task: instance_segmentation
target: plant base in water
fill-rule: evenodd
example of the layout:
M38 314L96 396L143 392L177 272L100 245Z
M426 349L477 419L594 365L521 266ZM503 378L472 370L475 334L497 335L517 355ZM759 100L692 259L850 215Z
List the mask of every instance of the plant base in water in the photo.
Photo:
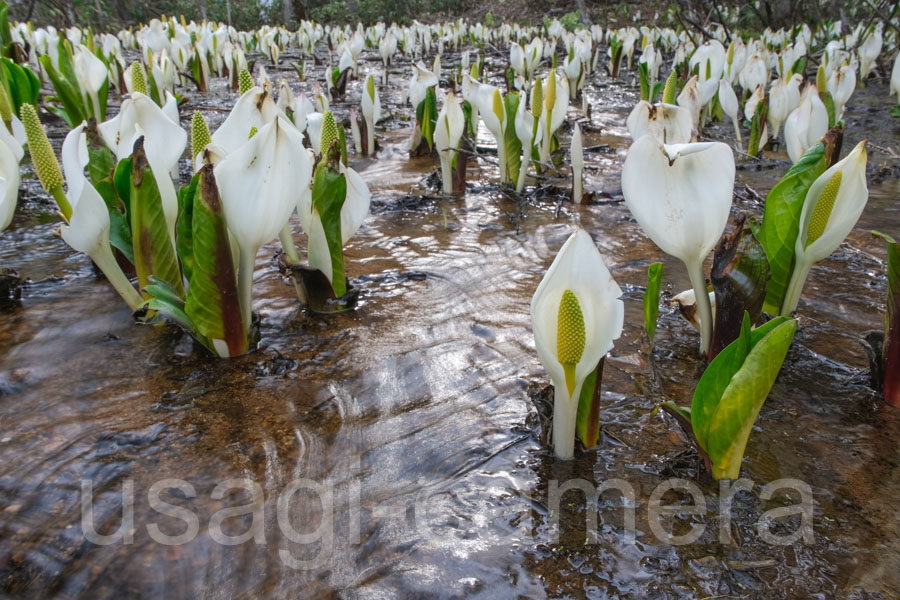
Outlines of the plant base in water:
M2 269L0 272L0 308L5 308L13 306L21 299L21 294L25 281L19 277L17 272L12 269Z
M337 297L329 280L322 271L307 266L287 264L283 256L279 258L279 268L293 279L297 287L298 295L302 293L301 303L312 312L322 314L336 313L353 310L356 306L360 290L352 287L348 279L346 285L347 291L343 296Z

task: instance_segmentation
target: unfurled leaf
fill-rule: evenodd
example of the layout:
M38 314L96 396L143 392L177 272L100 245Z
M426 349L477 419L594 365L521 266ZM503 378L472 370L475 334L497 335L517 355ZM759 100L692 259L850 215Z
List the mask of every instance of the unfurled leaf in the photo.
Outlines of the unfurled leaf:
M749 226L745 224L746 218L742 217L736 225L732 233L723 237L715 251L713 264L710 276L715 294L715 325L708 358L713 359L721 350L737 338L740 332L744 315L748 313L751 322L755 322L760 316L766 294L766 285L770 272L766 254L761 244L754 236Z
M245 353L248 347L247 336L242 321L236 275L225 217L211 164L206 164L191 181L195 191L192 195L192 231L193 265L185 308L185 312L201 335L211 340L224 340L230 357Z
M131 219L135 264L140 289L147 286L151 275L162 281L168 282L181 297L184 293L182 278L172 240L169 234L159 189L143 148L143 136L135 144L131 159L130 188L129 192ZM167 172L160 175L168 177Z
M651 264L648 270L648 281L643 298L644 326L652 348L658 319L661 281L663 267L662 262L656 262Z
M885 330L882 354L882 371L884 375L882 386L882 390L885 400L893 406L900 407L900 247L893 237L881 233L873 232L885 240L887 252L886 268L888 281L887 290L887 311L885 321Z
M813 182L838 158L842 139L842 128L836 127L829 131L822 141L811 147L798 162L794 164L781 180L769 193L766 199L764 216L760 230L760 241L766 253L771 272L767 287L764 310L772 314L779 314L794 265L795 246L800 226L799 220L807 193Z
M749 317L745 316L740 336L722 351L710 364L704 373L694 393L691 411L691 423L697 442L707 453L712 463L713 475L716 479L726 478L737 479L748 438L760 410L779 372L797 328L797 320L781 317L777 318L751 331Z

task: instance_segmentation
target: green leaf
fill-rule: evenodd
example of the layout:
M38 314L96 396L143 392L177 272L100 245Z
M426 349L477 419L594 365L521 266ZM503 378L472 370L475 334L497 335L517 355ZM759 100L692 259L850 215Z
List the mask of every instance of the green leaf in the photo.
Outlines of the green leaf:
M692 399L691 410L691 423L696 439L702 450L707 451L708 432L711 420L721 399L722 395L730 383L734 375L738 372L750 350L750 323L749 316L745 316L738 339L721 351L709 365L697 385Z
M900 118L900 105L891 108L890 111L891 116L896 118Z
M85 113L84 100L77 82L74 85L54 68L49 55L44 55L39 59L52 83L65 112L57 114L65 119L70 128L74 128L85 119Z
M425 98L419 105L416 112L417 120L419 124L422 136L426 140L430 150L433 150L433 137L436 123L438 116L437 105L434 87L429 87L426 92Z
M517 110L520 100L520 95L516 92L511 92L504 98L506 114L506 121L507 125L504 132L505 159L506 165L500 167L505 168L507 175L505 180L514 183L518 180L521 161L521 157L522 145L515 130L514 124Z
M766 331L757 333L751 342L752 348L740 368L731 379L710 419L707 442L707 450L713 465L713 477L718 478L739 479L741 463L749 436L761 408L781 368L797 328L797 320L780 318L767 323Z
M650 95L650 102L653 103L657 100L656 99L664 89L666 83L658 80L654 85Z
M330 165L328 161L324 160L316 168L313 185L312 199L314 214L317 213L321 221L331 257L332 269L332 287L336 297L342 297L346 292L346 283L343 264L341 222L341 211L346 198L346 180L344 175Z
M606 357L602 357L597 366L588 376L584 382L580 393L576 419L576 432L584 447L589 449L595 447L599 438L600 424L599 413L600 409L602 372Z
M5 49L12 41L8 18L8 6L6 2L0 2L0 44Z
M833 98L830 92L825 89L819 91L820 98L824 105L825 105L828 117L828 123L829 129L835 125L836 121L835 107Z
M647 62L639 62L640 88L640 100L650 101L650 94L649 69Z
M229 357L245 353L248 348L247 336L242 320L236 274L229 239L229 235L212 165L205 165L194 178L191 185L197 190L193 195L192 228L193 261L194 267L189 286L185 311L201 335L211 340L224 340L228 348Z
M196 190L199 182L199 174L195 174L189 184L180 188L177 195L178 205L178 215L176 223L176 252L181 262L184 275L187 280L191 281L194 265L193 228L192 222Z
M20 107L24 102L38 106L41 84L39 78L28 66L18 65L8 58L1 58L0 62L3 84L12 103L16 114L19 114Z
M106 203L110 220L110 230L109 235L111 245L122 253L128 259L130 263L134 264L133 242L131 234L130 221L127 213L123 211L121 201L112 182L112 177L108 178L97 183L95 188Z
M795 244L799 233L800 217L807 192L812 184L827 168L827 161L824 143L820 142L810 148L797 163L793 165L777 185L771 190L766 199L763 220L760 231L760 241L766 253L771 271L771 277L768 282L764 310L772 314L779 314L794 266Z
M88 171L90 179L93 185L97 185L104 180L111 179L116 167L116 161L114 156L108 148L103 147L97 148L89 148L89 158Z
M140 289L148 285L150 275L170 284L179 296L183 296L184 288L174 246L170 237L159 191L154 174L150 168L143 147L143 138L139 138L131 157L132 162L129 193L130 201L131 225L136 270Z
M659 309L661 282L663 267L662 262L655 262L650 265L648 269L648 283L643 298L644 326L652 347L657 324Z

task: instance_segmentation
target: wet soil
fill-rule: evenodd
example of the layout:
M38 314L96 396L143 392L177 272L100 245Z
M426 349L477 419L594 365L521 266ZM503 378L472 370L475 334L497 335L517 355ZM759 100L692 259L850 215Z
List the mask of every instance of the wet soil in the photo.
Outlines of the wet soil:
M567 174L549 175L521 197L499 187L492 155L470 160L466 196L441 198L431 158L407 159L412 109L402 104L410 65L401 58L380 90L384 115L376 158L349 157L373 191L373 212L345 250L348 277L362 291L355 311L326 316L304 313L276 263L277 242L263 247L257 258L253 307L262 317L259 349L229 362L210 358L177 328L135 325L127 308L82 255L72 252L54 232L59 223L52 201L40 190L26 158L18 214L0 240L0 263L28 281L14 307L0 311L0 595L17 598L544 598L896 599L900 583L897 499L900 495L900 415L869 388L864 333L882 327L885 304L884 250L870 229L900 234L900 121L890 118L885 82L873 81L850 100L845 151L868 138L870 200L860 222L837 252L813 268L800 307L801 327L747 446L742 476L755 484L734 496L730 524L722 525L719 486L708 479L675 422L650 410L663 399L687 405L704 366L696 354L697 334L670 309L663 308L653 352L643 343L641 302L648 264L662 260L667 294L690 287L685 269L646 238L621 201L620 169L630 141L623 122L639 93L630 73L616 82L599 72L589 79L590 122L573 105L569 114L586 125L586 189L596 200L577 207L567 200ZM601 443L563 463L542 442L542 420L533 399L549 382L536 356L529 320L529 300L554 256L576 224L590 232L625 295L626 327L605 365ZM765 511L797 504L801 491L786 488L765 499L762 486L785 477L803 481L814 499L811 539L785 545L767 543L756 527ZM679 546L653 533L660 523L647 513L654 489L669 478L692 482L705 495L705 512L662 519L664 530L680 535L704 526L697 542ZM788 166L786 153L775 150L758 161L739 156L734 211L762 215L762 199ZM199 107L217 128L233 100L223 80L207 95L184 89L183 125ZM93 497L93 525L101 535L119 530L123 504L133 506L129 543L95 544L85 538L82 499ZM184 543L166 545L152 538L185 534L187 523L149 498L162 485L161 500L197 515L198 533ZM303 90L287 54L269 74ZM342 118L359 98L362 83L353 80L334 111ZM770 531L783 537L799 530L799 516L778 519ZM550 491L580 481L591 492L569 491L556 503ZM730 142L731 125L713 124L705 135ZM663 494L663 504L690 505L690 497L677 490ZM380 75L380 60L366 51L359 69ZM615 479L634 494L593 490ZM212 530L247 539L228 546ZM458 55L446 54L444 73L455 72ZM57 147L66 130L48 119ZM629 537L625 516L634 509L636 535ZM294 236L304 256L305 237L293 221ZM491 146L494 139L482 128L478 145ZM123 485L133 488L133 503L125 500Z

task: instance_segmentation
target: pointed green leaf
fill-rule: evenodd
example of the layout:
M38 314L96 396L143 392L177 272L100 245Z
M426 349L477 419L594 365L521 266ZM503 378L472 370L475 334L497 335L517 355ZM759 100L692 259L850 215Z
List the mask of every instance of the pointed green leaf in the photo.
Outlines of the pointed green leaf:
M324 159L316 168L314 179L312 197L313 210L319 215L324 231L331 257L332 267L332 285L336 297L342 297L346 292L346 284L343 264L341 222L341 211L346 198L346 177L327 163Z
M194 267L189 286L185 311L201 335L212 340L225 340L230 357L247 352L248 342L242 321L236 275L225 217L212 166L208 164L201 169L191 183L197 190L193 195L192 238Z
M70 128L74 128L85 119L85 114L84 100L77 83L74 85L54 68L51 59L49 55L45 55L39 59L53 85L59 100L62 104L66 112L62 114Z
M658 319L660 295L662 270L663 266L661 262L656 262L651 264L648 270L648 281L643 298L644 326L652 347Z
M758 335L741 367L731 380L710 420L707 441L707 450L713 465L713 476L717 479L726 478L735 479L739 477L741 463L749 436L761 408L781 368L797 328L797 321L793 319L777 319L767 324L778 323L768 328L763 336Z
M143 149L143 138L138 139L131 157L132 163L129 194L130 200L131 226L136 270L140 289L148 285L150 275L170 284L181 297L185 293L174 246L170 237L159 191L154 174L150 168Z

